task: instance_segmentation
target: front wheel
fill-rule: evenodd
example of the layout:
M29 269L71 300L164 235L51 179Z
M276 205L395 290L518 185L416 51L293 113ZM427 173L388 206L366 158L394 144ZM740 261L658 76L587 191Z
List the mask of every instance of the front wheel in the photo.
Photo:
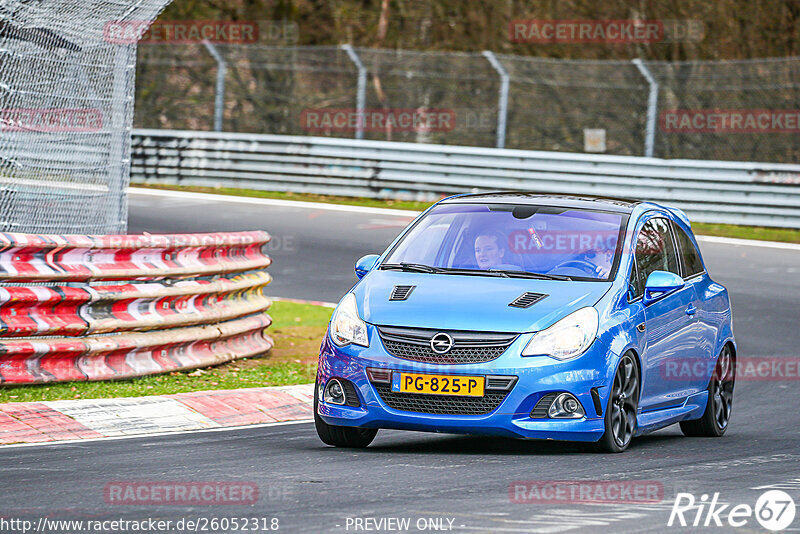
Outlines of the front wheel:
M706 408L700 419L680 422L680 428L685 436L694 437L721 437L727 429L731 414L735 376L734 363L730 347L726 345L722 350L717 360L714 373L709 381L708 390L708 400Z
M314 404L313 404L315 428L319 437L325 444L337 447L352 448L366 448L374 439L379 429L371 429L333 425L326 423L318 414L318 385L316 385L314 395Z
M622 358L616 370L604 419L605 433L596 445L602 452L619 453L627 449L635 432L639 395L639 370L636 362L631 353L626 353Z

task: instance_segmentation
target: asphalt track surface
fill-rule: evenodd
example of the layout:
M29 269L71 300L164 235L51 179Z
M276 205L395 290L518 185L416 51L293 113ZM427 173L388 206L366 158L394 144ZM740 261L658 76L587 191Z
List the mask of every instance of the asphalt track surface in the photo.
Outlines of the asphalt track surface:
M428 518L438 519L453 532L551 532L596 530L619 532L767 532L752 516L743 527L667 527L674 498L679 491L700 495L719 493L719 503L753 505L766 489L782 488L800 504L800 389L797 381L774 380L737 382L733 415L728 432L722 439L684 438L676 425L635 440L625 454L603 455L572 444L381 430L370 448L359 452L324 447L309 423L39 446L4 447L0 453L0 517L98 520L155 518L169 520L233 517L279 518L280 532L357 532L355 519L409 518L412 533ZM410 219L407 215L201 200L189 197L162 197L132 193L130 200L130 232L200 232L265 229L274 235L271 295L336 302L354 282L353 262L363 254L381 251ZM730 288L739 356L796 357L800 333L800 250L704 242L700 245L712 277ZM257 483L261 498L252 506L107 505L102 490L109 481L137 481L237 481ZM663 501L652 504L512 503L508 489L515 480L650 480L663 487ZM800 531L800 511L789 531ZM719 516L725 522L730 506ZM208 531L233 532L230 527Z

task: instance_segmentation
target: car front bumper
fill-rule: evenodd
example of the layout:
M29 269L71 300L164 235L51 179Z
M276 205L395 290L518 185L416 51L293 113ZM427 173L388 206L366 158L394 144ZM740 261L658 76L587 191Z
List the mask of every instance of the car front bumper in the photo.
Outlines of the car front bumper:
M321 346L317 381L320 392L330 377L344 378L354 384L360 403L359 408L325 403L319 395L318 413L325 422L334 425L480 435L493 435L522 438L579 441L597 441L604 433L604 421L591 394L594 387L602 412L607 405L611 379L617 358L599 338L581 357L562 362L548 357L523 357L519 354L530 338L530 334L520 335L499 358L486 363L445 365L423 363L402 359L388 354L374 326L368 326L370 346L364 347L355 345L335 346L327 335ZM516 376L518 380L494 410L482 415L436 414L396 409L389 406L367 375L367 368L445 375ZM586 415L579 419L531 418L531 411L542 396L554 392L569 392L579 400Z

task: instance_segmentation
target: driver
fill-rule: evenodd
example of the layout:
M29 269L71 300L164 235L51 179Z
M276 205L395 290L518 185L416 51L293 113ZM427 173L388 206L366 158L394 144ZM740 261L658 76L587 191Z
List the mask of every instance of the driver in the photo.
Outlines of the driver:
M588 261L595 266L594 272L598 278L607 278L611 270L613 258L613 253L610 251L592 250L587 252Z
M479 268L483 269L502 268L505 254L505 249L504 245L505 239L503 235L499 232L486 232L478 235L475 240L474 245L475 257Z

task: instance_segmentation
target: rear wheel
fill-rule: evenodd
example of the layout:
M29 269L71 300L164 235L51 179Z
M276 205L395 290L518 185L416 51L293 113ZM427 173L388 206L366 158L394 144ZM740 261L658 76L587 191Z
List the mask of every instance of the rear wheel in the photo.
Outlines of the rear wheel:
M319 385L315 385L314 400L314 420L317 433L319 437L325 444L337 447L352 448L365 448L372 442L379 429L371 429L333 425L326 423L318 414L318 391Z
M732 409L733 391L735 380L735 373L734 362L731 349L727 344L722 350L717 360L714 373L711 378L708 388L708 400L706 408L700 419L680 422L680 426L684 435L691 437L718 437L724 434L728 426Z
M632 353L626 353L622 358L617 368L612 385L611 393L604 418L605 433L596 445L601 451L613 453L623 452L629 446L635 430L639 396L639 369Z

